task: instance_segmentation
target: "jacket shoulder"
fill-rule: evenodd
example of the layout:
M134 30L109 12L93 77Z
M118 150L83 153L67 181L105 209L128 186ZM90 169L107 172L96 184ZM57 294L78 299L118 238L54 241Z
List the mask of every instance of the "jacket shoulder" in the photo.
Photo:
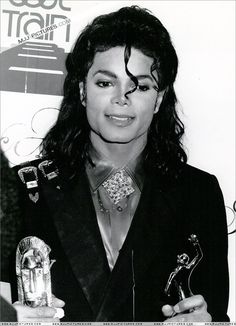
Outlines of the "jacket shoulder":
M200 169L194 166L187 164L185 164L182 170L182 177L184 178L188 178L197 179L200 181L207 181L211 180L216 179L215 175L212 174L206 171Z
M189 164L183 164L183 171L185 171L187 173L200 176L211 176L212 174L197 167Z
M179 182L185 184L189 188L194 188L198 190L202 189L203 193L210 190L211 188L211 191L217 191L221 188L220 187L218 180L216 176L210 173L188 164L184 164L186 165L183 167Z

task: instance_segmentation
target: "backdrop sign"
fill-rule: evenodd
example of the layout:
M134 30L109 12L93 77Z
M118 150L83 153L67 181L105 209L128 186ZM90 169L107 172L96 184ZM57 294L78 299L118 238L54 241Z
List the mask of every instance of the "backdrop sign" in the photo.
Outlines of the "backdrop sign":
M33 159L38 155L40 142L48 129L55 121L62 92L65 75L65 61L66 57L65 44L70 44L70 16L71 8L61 0L48 1L10 0L1 2L2 32L1 36L2 44L0 59L1 86L2 120L2 149L12 165L18 164L23 161Z

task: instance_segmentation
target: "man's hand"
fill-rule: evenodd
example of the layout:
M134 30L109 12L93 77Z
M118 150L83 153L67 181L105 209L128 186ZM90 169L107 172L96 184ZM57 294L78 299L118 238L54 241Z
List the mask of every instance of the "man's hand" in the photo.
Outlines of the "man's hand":
M61 300L55 297L53 297L53 303L52 307L40 307L32 308L28 306L20 304L17 300L13 305L17 312L17 319L19 322L23 322L27 321L32 322L59 322L62 317L64 316L64 312L63 308L65 304L64 301Z
M199 295L195 295L178 302L175 306L165 305L162 308L163 316L170 317L164 321L166 322L209 322L212 320L211 316L207 311L207 304L204 299L203 296Z

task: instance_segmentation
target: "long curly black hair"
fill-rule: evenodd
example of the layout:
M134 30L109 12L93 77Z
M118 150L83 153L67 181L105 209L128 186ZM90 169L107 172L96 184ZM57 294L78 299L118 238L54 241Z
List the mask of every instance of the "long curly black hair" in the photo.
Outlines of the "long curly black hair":
M158 112L154 116L148 132L147 151L147 160L149 159L157 165L163 174L176 174L181 162L187 162L187 156L182 145L181 139L184 132L184 127L176 112L176 96L173 84L176 77L178 65L178 59L168 32L159 20L146 9L135 6L130 6L111 13L99 16L86 26L78 38L71 53L69 53L66 61L67 73L64 85L64 96L57 121L45 137L42 144L42 153L52 158L58 166L66 167L72 180L77 175L88 155L88 148L90 144L90 129L86 115L86 111L81 102L79 88L79 83L85 81L88 72L93 63L95 54L109 49L116 46L125 46L124 60L127 67L131 47L139 50L144 54L153 58L151 73L157 71L157 91L164 91L163 99ZM137 84L134 77L126 70L131 79Z

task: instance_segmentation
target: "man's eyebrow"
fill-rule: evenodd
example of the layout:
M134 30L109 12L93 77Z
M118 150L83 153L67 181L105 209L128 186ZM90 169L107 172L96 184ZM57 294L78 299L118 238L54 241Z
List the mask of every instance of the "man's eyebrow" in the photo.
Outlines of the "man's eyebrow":
M93 75L94 76L98 74L102 74L112 78L116 79L119 77L116 74L108 70L104 70L100 69L96 71ZM148 74L141 74L136 76L134 74L134 78L135 77L139 80L146 79L148 79L153 82L155 80Z
M152 80L150 81L154 81L154 80L150 75L146 74L141 74L143 75L139 75L135 76L138 80L147 79Z
M117 79L117 75L112 72L108 70L100 70L102 69L98 70L92 75L94 76L100 73L101 74L103 74L112 78L113 78Z

